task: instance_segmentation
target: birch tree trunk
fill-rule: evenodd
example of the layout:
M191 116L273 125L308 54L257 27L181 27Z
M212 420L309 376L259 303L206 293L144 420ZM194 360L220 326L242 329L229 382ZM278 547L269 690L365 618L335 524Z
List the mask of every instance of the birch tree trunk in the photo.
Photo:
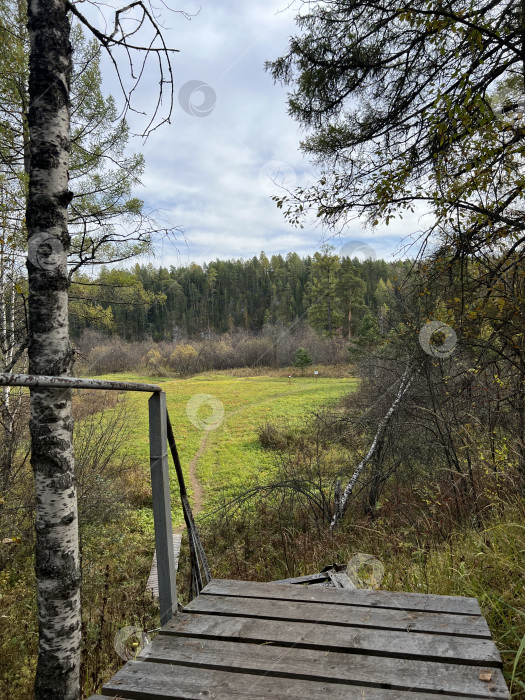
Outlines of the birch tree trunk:
M10 367L14 352L14 309L15 299L14 294L15 290L13 281L15 272L14 256L12 252L6 251L5 239L7 235L6 226L0 232L0 371L4 372ZM5 434L7 444L11 444L10 438L13 428L13 415L11 411L11 387L3 386L0 404L1 427ZM5 452L6 463L0 456L0 462L8 471L11 455L6 447Z
M30 175L27 211L30 344L29 349L29 370L31 374L69 375L72 367L72 354L69 342L67 254L69 247L67 208L72 196L68 189L69 133L69 94L71 67L70 27L66 12L66 0L28 0L28 26L30 41L29 113L28 118L30 142ZM36 488L36 556L37 600L39 620L39 648L35 687L36 700L79 698L80 622L80 577L76 488L73 463L71 392L63 389L31 390L31 456Z
M405 394L406 394L412 382L417 370L415 371L408 365L404 373L396 396L388 411L380 421L374 438L368 452L358 465L344 490L341 495L340 481L336 488L336 497L334 500L334 514L331 521L330 527L334 528L343 517L351 498L356 483L364 469L374 456L381 442L390 421Z
M1 372L8 364L8 355L9 351L8 342L8 335L7 318L8 314L7 301L7 276L8 276L6 248L5 240L7 236L6 226L2 225L0 232L0 344ZM2 400L1 407L2 413L8 414L9 408L10 387L2 387ZM0 202L3 211L5 203Z

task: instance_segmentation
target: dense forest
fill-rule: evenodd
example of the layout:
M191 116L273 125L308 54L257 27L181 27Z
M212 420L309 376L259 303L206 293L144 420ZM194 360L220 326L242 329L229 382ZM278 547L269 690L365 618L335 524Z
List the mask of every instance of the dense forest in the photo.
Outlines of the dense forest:
M74 278L72 287L71 324L73 337L78 337L85 328L96 328L130 341L152 339L158 341L175 341L189 337L203 337L211 332L221 334L240 328L258 332L267 324L292 324L305 319L318 332L328 336L351 337L359 333L361 322L367 314L377 318L384 318L390 295L411 268L410 260L387 263L383 260L339 258L333 247L327 245L312 257L301 258L295 253L267 257L264 252L248 260L218 260L206 264L167 268L138 264L127 270L103 268L94 280L79 274Z

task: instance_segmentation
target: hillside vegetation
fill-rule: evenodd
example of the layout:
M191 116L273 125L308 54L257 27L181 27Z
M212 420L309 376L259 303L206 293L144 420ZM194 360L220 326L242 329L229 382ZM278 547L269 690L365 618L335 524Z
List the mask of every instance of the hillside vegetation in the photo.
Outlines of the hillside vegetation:
M467 492L456 500L448 468L425 464L428 454L423 450L394 470L385 463L386 476L377 487L377 460L363 476L344 521L332 532L327 525L333 510L334 480L351 474L369 439L363 412L372 399L372 386L349 375L348 368L324 368L317 380L310 369L250 373L246 371L206 373L182 380L154 378L167 392L168 405L189 490L213 576L267 581L316 571L333 562L344 563L357 552L374 555L386 569L380 585L386 589L478 597L504 660L506 679L513 682L513 698L521 697L525 689L525 657L519 645L525 634L525 564L525 508L512 486L513 475L500 469L494 474L475 468L475 502L469 501ZM123 662L114 649L115 634L130 624L147 632L157 626L157 607L145 588L154 549L149 478L147 398L143 394L81 396L76 394L77 433L76 441L82 535L84 599L83 693L88 698ZM1 595L8 612L0 620L0 689L4 698L18 700L27 697L32 681L36 635L32 557L31 501L26 499L24 514L10 522L22 536L4 549ZM179 597L184 603L189 592L189 552L184 538L178 577ZM176 477L171 475L174 527L182 525ZM400 427L408 416L404 412L392 430L399 438L396 448L404 455ZM27 470L12 498L23 499L30 477ZM140 375L118 374L107 378L135 381L145 380ZM408 436L412 456L418 453L418 434Z
M358 252L376 257L372 248L354 241L339 251L329 244L313 255L302 258L295 252L267 257L264 252L248 260L218 260L185 266L157 267L151 265L137 265L127 270L103 269L93 278L78 273L73 279L74 302L71 307L71 325L73 338L77 339L84 329L98 328L101 332L115 334L128 341L140 341L151 337L156 341L179 341L198 334L204 335L230 333L235 329L256 332L269 324L294 324L307 318L315 330L328 332L330 336L356 334L366 313L376 314L398 279L402 279L411 267L411 261L359 260Z

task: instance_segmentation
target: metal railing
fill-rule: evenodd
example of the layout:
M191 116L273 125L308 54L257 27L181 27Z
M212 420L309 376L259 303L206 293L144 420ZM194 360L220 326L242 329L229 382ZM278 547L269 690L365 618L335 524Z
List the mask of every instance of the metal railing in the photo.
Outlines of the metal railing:
M160 386L153 384L100 380L84 378L50 376L0 373L0 386L23 386L31 388L68 388L91 389L147 392L152 393L159 393L163 391Z
M210 568L190 506L181 465L173 431L168 412L167 415L167 436L179 484L181 504L187 529L190 553L191 567L190 598L197 596L205 585L210 582L212 578Z
M160 614L161 625L166 624L177 612L176 570L174 557L168 458L168 418L166 404L166 394L159 385L80 378L45 376L0 373L0 386L19 386L33 389L56 388L69 388L126 391L135 391L151 393L148 403L149 409L149 435L152 496L157 564Z

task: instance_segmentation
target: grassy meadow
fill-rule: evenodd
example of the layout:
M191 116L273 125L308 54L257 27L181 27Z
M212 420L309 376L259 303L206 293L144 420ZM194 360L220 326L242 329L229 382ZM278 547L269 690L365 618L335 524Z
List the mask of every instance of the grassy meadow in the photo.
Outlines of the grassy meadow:
M333 561L344 562L357 551L375 554L385 566L384 589L477 597L504 661L505 676L512 687L512 698L525 697L525 586L525 536L523 503L498 503L482 529L458 527L445 544L433 543L430 535L419 531L421 524L400 528L400 516L406 509L417 512L408 495L406 506L393 506L388 497L374 522L350 512L346 524L336 533L305 533L297 523L289 527L289 550L279 544L286 530L262 504L248 505L244 516L234 522L215 515L217 508L242 487L271 476L276 467L276 451L264 449L259 440L260 427L269 422L292 434L312 431L313 414L326 407L334 408L343 397L357 390L358 380L350 375L313 377L311 373L288 380L288 372L251 373L246 371L205 373L186 379L157 379L129 374L111 375L103 378L119 380L157 382L166 390L167 403L188 488L192 495L189 466L196 459L195 475L202 489L199 517L214 576L265 580L313 572ZM147 395L129 392L123 398L129 419L126 449L142 466L146 482L149 470L148 421ZM137 512L143 547L153 526L151 508L143 504ZM171 474L173 518L175 528L183 523L174 468ZM180 596L183 601L187 595L188 549L183 546L179 575ZM190 406L202 396L208 397L197 411ZM216 418L220 419L207 431L203 426Z
M206 373L187 379L159 379L128 374L109 375L97 378L161 384L167 395L167 405L190 498L193 494L189 477L189 465L196 456L204 439L206 444L196 463L196 475L203 488L204 496L203 511L209 510L238 486L257 476L263 477L269 473L275 460L274 455L261 447L258 438L258 428L267 421L282 421L297 427L318 409L334 404L357 387L357 380L349 377L333 377L295 376L289 379L287 374L248 376L235 376L225 373ZM129 392L124 398L129 419L129 436L125 444L127 452L144 464L146 475L149 468L148 417L147 394ZM174 527L184 523L179 502L178 487L175 471L171 464L172 505ZM203 401L196 413L189 403L192 399L197 403L203 395L214 398ZM144 519L151 519L151 511L147 508L141 513ZM206 429L207 421L211 421L211 429Z

